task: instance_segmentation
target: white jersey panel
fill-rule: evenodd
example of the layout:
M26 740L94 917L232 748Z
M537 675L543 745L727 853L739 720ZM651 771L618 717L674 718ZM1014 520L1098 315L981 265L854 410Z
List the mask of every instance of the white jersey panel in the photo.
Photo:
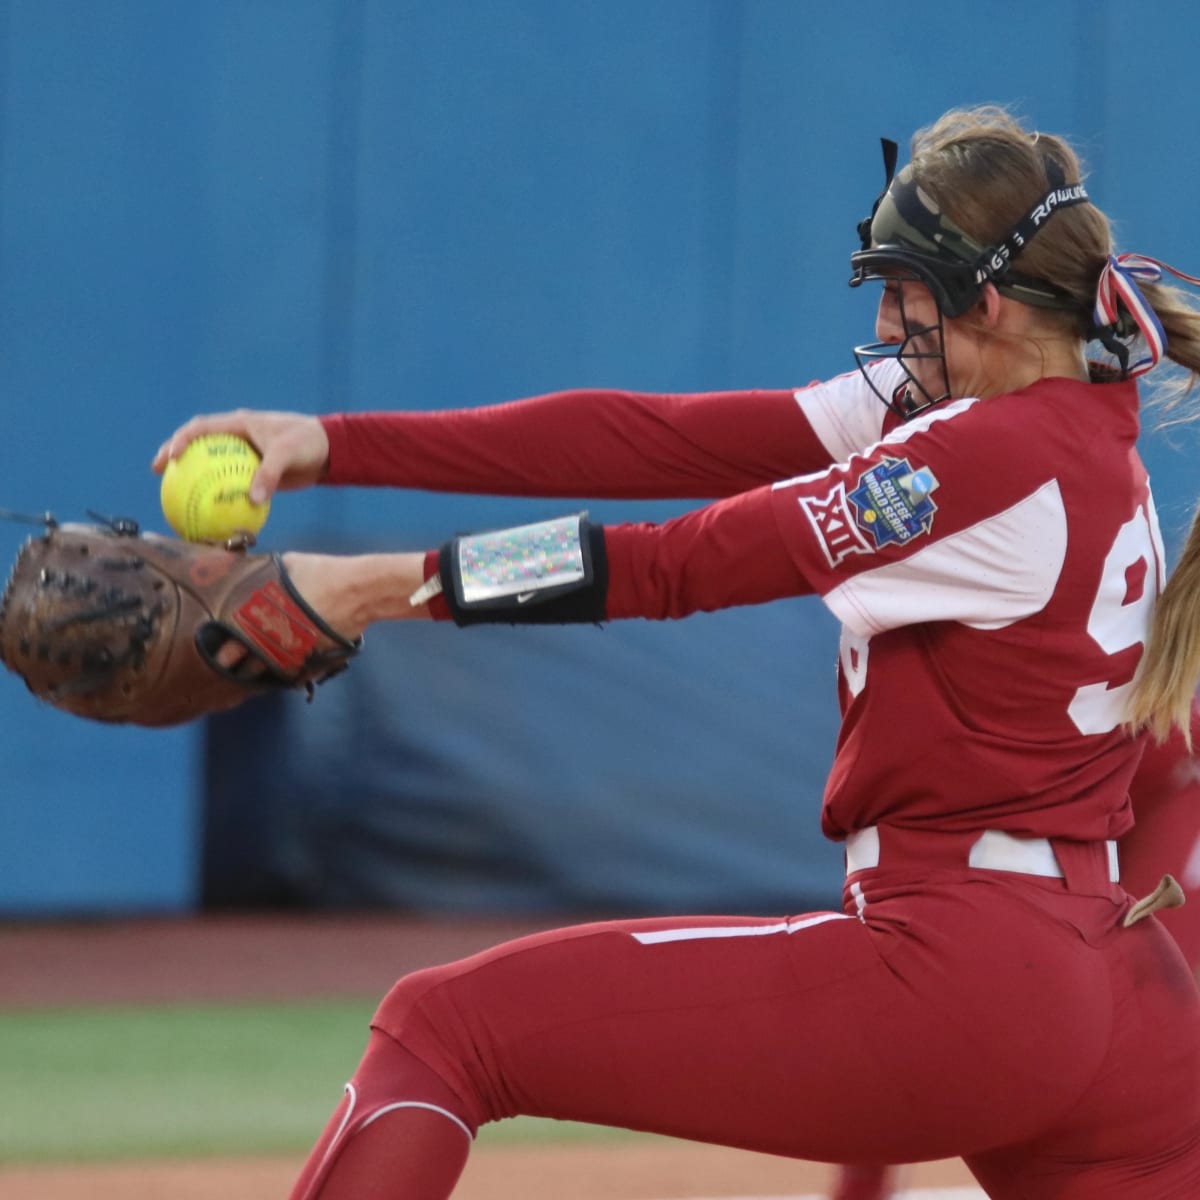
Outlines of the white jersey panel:
M1052 480L1010 508L929 545L907 557L855 575L825 595L827 607L855 634L865 638L889 629L932 621L955 621L976 629L1001 629L1042 610L1052 597L1065 560L1067 545L1067 518L1058 481Z
M858 388L847 386L854 381L848 376L795 393L797 401L835 464L845 462L855 455L868 455L879 446L900 444L938 423L961 415L980 401L977 397L965 398L940 404L884 434L882 426L887 411L858 373ZM783 489L793 482L818 477L823 471L776 482L773 486ZM858 407L861 391L865 393L877 411Z
M864 447L880 440L888 410L864 379L861 371L855 370L828 381L794 392L796 401L833 462L842 462ZM871 370L878 374L880 391L888 393L902 382L904 374L898 363L892 360L885 360Z

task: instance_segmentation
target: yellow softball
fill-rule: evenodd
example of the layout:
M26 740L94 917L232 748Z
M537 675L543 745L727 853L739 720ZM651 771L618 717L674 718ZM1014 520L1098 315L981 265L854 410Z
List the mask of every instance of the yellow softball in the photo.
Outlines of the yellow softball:
M252 504L248 497L249 484L261 460L249 442L235 435L213 434L198 437L188 445L181 455L169 461L162 476L160 494L163 513L172 529L183 539L196 542L222 542L240 533L257 534L267 519L270 503Z

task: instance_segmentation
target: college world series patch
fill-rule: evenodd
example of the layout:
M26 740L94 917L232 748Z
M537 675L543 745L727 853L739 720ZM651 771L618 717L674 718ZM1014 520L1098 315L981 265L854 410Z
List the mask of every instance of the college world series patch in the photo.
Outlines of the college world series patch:
M875 548L904 543L930 531L937 506L931 495L938 486L938 480L926 466L914 470L906 459L886 458L860 476L855 487L847 492L857 528L872 537Z

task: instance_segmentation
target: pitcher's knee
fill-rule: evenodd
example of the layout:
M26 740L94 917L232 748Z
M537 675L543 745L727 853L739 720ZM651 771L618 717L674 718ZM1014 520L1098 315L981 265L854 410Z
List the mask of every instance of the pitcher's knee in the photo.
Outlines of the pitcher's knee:
M479 1043L480 1032L468 1025L463 1014L470 1006L461 1009L454 1004L453 995L458 963L416 971L401 978L385 996L372 1021L372 1028L383 1032L427 1066L460 1101L466 1110L465 1117L472 1127L508 1115L496 1101L497 1090L485 1066L491 1057Z
M466 1158L474 1133L466 1103L429 1066L377 1028L372 1031L367 1049L339 1105L298 1178L290 1200L328 1200L374 1194L373 1185L392 1171L418 1171L428 1181L431 1171L442 1181L435 1194L447 1196Z

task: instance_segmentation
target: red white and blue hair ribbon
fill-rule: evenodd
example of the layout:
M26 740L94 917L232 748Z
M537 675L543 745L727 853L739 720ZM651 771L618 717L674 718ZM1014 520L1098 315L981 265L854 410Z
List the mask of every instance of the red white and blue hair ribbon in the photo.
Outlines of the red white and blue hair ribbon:
M1183 273L1149 256L1125 253L1109 257L1099 277L1093 320L1096 327L1117 329L1121 321L1122 310L1130 316L1145 343L1147 353L1126 369L1127 376L1136 376L1151 370L1163 357L1166 347L1166 334L1157 315L1138 286L1138 280L1155 283L1161 280L1165 271L1188 283L1200 285L1200 279Z

